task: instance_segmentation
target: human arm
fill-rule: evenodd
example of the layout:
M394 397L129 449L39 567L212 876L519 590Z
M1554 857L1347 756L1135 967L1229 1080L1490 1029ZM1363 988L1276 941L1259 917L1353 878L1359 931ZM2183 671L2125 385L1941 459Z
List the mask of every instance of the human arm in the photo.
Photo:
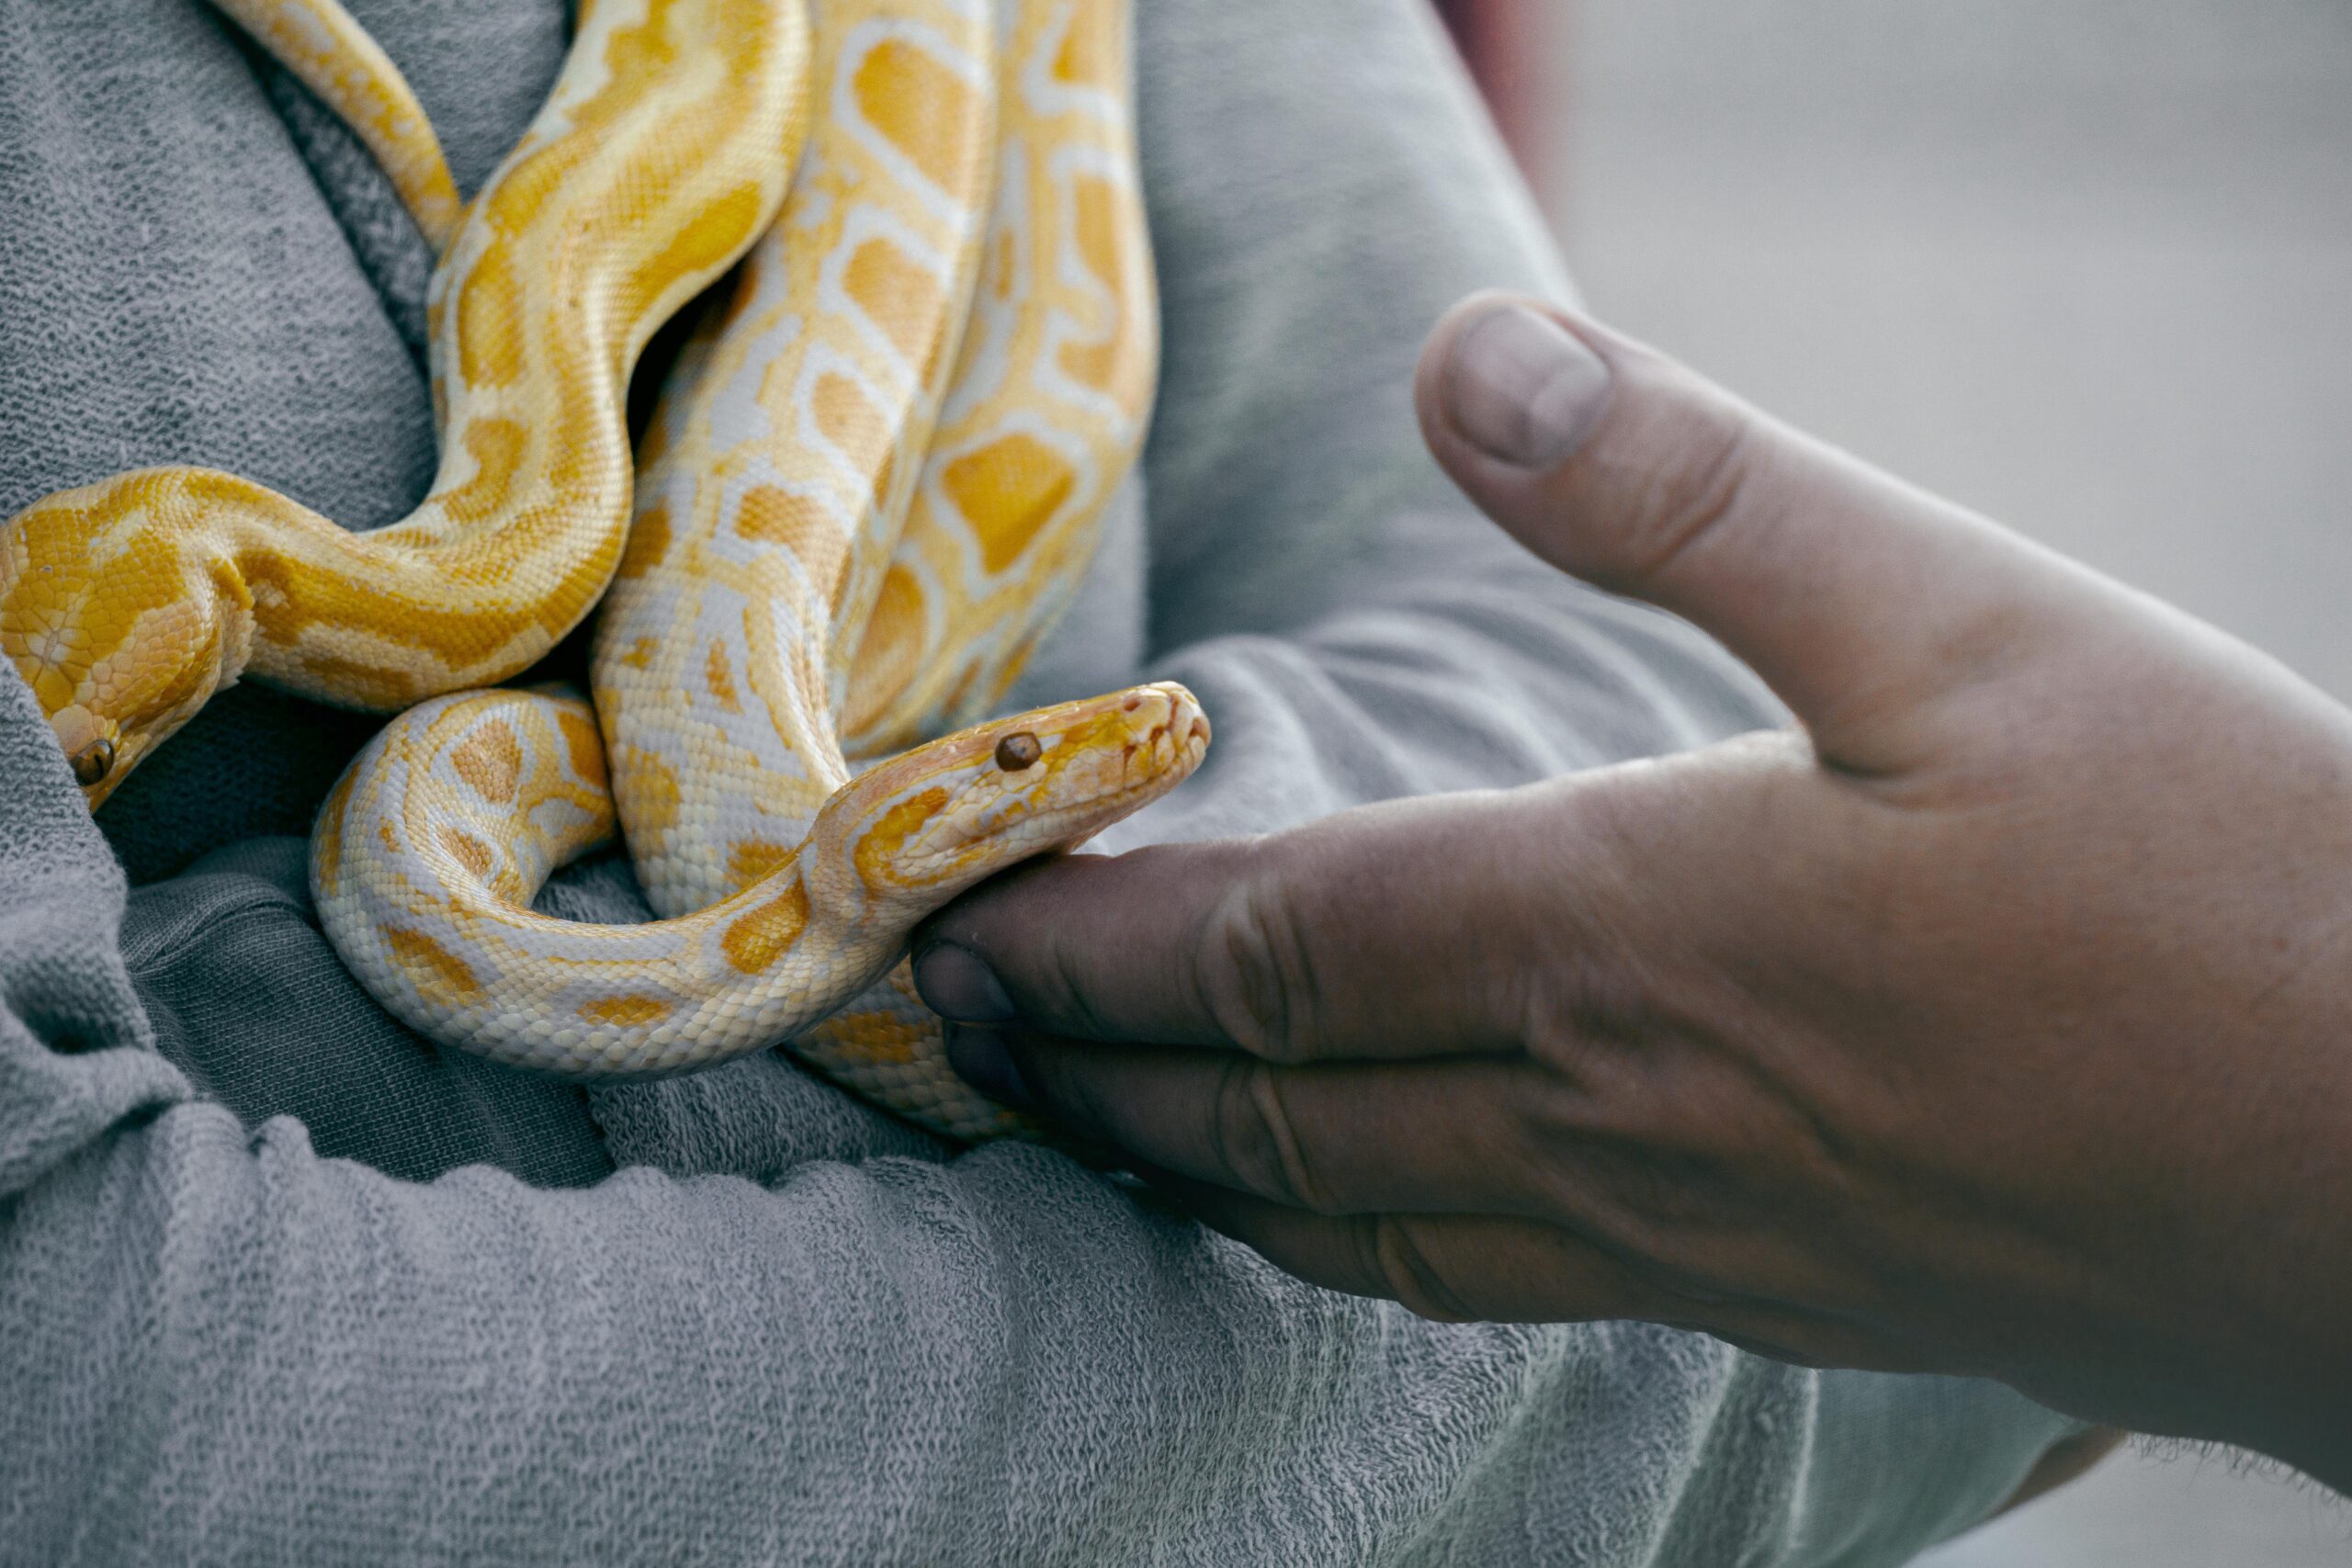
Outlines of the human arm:
M1045 1104L1170 1178L1206 1217L1316 1280L1398 1298L1434 1316L1674 1321L1804 1364L1977 1372L2098 1420L2259 1447L2339 1487L2352 1482L2343 1420L2352 1258L2340 1218L2351 1183L2352 715L2251 649L1776 424L1647 349L1537 305L1484 299L1441 326L1422 367L1419 410L1433 451L1505 528L1556 567L1690 615L1738 649L1791 705L1804 727L1528 789L1391 807L1262 840L1043 867L947 913L919 974L950 1016L994 1016L1019 1077Z
M1002 1145L956 1160L809 1161L763 1182L630 1169L586 1190L537 1188L481 1165L414 1183L315 1153L305 1127L284 1116L252 1124L202 1100L153 1050L112 943L121 889L28 693L0 679L0 1562L237 1562L266 1548L308 1562L810 1562L1318 1561L1541 1561L1601 1531L1625 1561L1819 1561L1825 1534L1881 1562L1968 1519L1969 1490L1894 1492L1865 1478L1889 1441L2006 1487L2030 1457L2017 1448L1984 1465L1984 1434L2040 1430L1981 1385L1936 1382L1844 1398L1836 1385L1682 1334L1444 1328L1285 1279L1240 1248L1043 1150ZM300 1051L309 1013L340 1010L326 994L280 1021L275 1043Z
M413 1185L316 1156L311 1129L194 1102L118 1016L100 1052L30 1020L22 1103L49 1160L0 1213L11 1269L10 1476L0 1538L43 1560L250 1557L260 1541L310 1560L380 1559L387 1540L446 1560L925 1560L1522 1561L1609 1551L1623 1561L1822 1561L1825 1531L1851 1562L1892 1561L1983 1512L2064 1425L1984 1384L1823 1379L1667 1330L1447 1329L1286 1280L1239 1248L1049 1154L1000 1145L944 1165L878 1138L824 1163L729 1146L758 1181L629 1173L583 1193L551 1194L477 1168ZM1506 778L1700 740L1759 701L1755 685L1689 631L1537 576L1451 500L1415 446L1403 394L1427 288L1538 278L1552 264L1406 4L1145 5L1147 141L1170 298L1170 378L1153 476L1163 510L1204 525L1182 538L1156 529L1158 644L1218 703L1223 772L1193 792L1266 824L1400 788ZM1521 625L1527 587L1596 616L1594 633L1532 628L1546 649L1592 640L1587 694L1511 721L1514 694L1464 704ZM272 281L331 250L333 231L280 254L261 220L207 234L174 276L241 328L284 312L185 274L217 254ZM207 455L260 473L314 451L317 484L379 446L304 427L271 447L248 380L200 401L254 446ZM300 183L262 179L253 161L179 167L169 138L124 156L209 210L249 184L256 207L300 211ZM171 457L184 428L57 401L52 424ZM319 379L345 358L285 343L270 364L333 418L386 404ZM703 1111L747 1075L823 1093L772 1061L635 1097ZM329 1009L298 987L247 1058L300 1053ZM94 953L111 941L96 896L39 910ZM638 1164L671 1164L658 1138L629 1140L616 1094L596 1107L608 1144ZM142 104L168 99L178 53L142 47ZM1433 511L1434 551L1391 550L1390 524ZM209 81L182 109L194 128L239 124ZM1457 650L1404 684L1394 658L1431 639ZM135 244L116 284L129 298L155 264ZM165 367L218 389L228 370L200 357ZM1521 654L1515 686L1565 684ZM392 1091L355 1067L346 1104ZM48 800L12 773L0 804ZM1224 831L1204 803L1187 830ZM103 863L85 837L70 863Z
M1430 107L1443 68L1402 6L1168 8L1166 50L1187 72L1168 96L1196 107L1183 125L1147 128L1146 147L1186 151L1153 171L1153 209L1169 274L1167 389L1152 451L1155 673L1182 677L1202 694L1220 726L1208 771L1177 796L1105 840L1108 848L1274 829L1380 796L1501 784L1696 745L1780 716L1748 674L1690 628L1552 574L1469 512L1414 438L1408 393L1422 326L1465 288L1505 281L1565 299L1547 239L1484 136L1462 124L1459 102ZM1873 1482L1840 1501L1857 1513L1897 1511L1920 1482L1890 1456L1912 1451L1955 1480L1966 1465L1898 1440L1871 1457ZM1354 70L1338 92L1307 92L1333 35L1351 24ZM1825 1389L1826 1431L1860 1400L1860 1382ZM1941 1418L1916 1386L1912 1414L1922 1427ZM2011 1439L1982 1430L1988 1453Z

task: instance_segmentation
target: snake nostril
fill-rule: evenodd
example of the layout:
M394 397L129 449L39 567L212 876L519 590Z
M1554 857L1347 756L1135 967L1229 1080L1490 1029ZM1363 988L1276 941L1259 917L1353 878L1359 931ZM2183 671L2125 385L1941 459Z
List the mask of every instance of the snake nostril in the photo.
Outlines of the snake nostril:
M1008 773L1022 772L1036 763L1042 756L1042 745L1034 734L1023 731L1007 735L997 743L994 754L998 767Z
M112 769L116 755L115 744L109 739L102 738L90 743L75 753L71 760L71 767L77 783L85 787L93 786L104 781Z

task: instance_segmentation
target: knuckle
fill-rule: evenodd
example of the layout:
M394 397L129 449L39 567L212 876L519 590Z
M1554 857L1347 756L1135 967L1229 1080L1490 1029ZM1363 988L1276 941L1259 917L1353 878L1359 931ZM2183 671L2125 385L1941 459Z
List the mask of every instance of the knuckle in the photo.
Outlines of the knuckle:
M1284 880L1263 874L1244 875L1219 900L1203 931L1193 967L1200 1007L1229 1040L1254 1056L1275 1062L1295 1062L1310 1055L1317 1018L1316 977L1304 919Z
M1366 1275L1381 1282L1384 1292L1418 1316L1438 1323L1465 1323L1479 1316L1431 1260L1418 1236L1418 1226L1410 1216L1385 1214L1369 1217L1354 1228Z
M1251 1190L1287 1205L1327 1215L1341 1212L1337 1199L1315 1168L1284 1095L1283 1079L1276 1069L1250 1057L1236 1057L1221 1076L1214 1101L1211 1133L1212 1152L1222 1167Z

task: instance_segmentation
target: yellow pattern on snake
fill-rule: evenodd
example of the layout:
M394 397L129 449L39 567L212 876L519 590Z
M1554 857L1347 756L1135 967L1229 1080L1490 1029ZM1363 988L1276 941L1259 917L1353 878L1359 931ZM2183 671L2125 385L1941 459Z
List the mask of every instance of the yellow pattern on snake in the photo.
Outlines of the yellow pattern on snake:
M1132 143L1125 0L1010 0L1001 19L973 0L829 0L817 13L812 140L781 217L680 358L644 443L630 547L597 624L594 707L560 693L501 692L443 699L407 713L356 761L323 812L312 849L322 922L348 964L385 1005L433 1037L513 1063L588 1077L639 1077L702 1066L786 1040L820 1069L933 1129L968 1138L1028 1129L957 1081L899 962L911 924L980 877L1037 852L1073 844L1175 785L1204 755L1208 728L1189 693L1163 684L994 721L860 771L854 764L975 716L998 698L1087 565L1097 519L1141 445L1156 360L1156 311ZM541 917L527 907L550 871L611 835L616 819L658 922L605 929ZM841 743L843 715L863 720L858 753Z
M0 528L0 647L36 692L94 809L132 767L243 672L331 704L391 711L437 694L505 680L537 660L586 615L611 579L626 536L633 487L624 398L635 359L658 326L732 265L768 225L787 186L806 127L808 29L803 0L595 0L544 110L457 226L435 273L429 315L443 463L430 496L410 518L379 532L356 536L263 485L200 468L145 469L40 501ZM226 9L357 123L428 230L440 220L447 170L407 85L330 0L240 0Z
M1132 46L1125 5L1027 6L1004 85L1009 104L984 274L956 385L874 614L856 649L843 730L852 757L884 755L995 710L1075 590L1093 555L1102 512L1131 468L1146 425L1158 367L1157 295L1136 170L1128 89Z

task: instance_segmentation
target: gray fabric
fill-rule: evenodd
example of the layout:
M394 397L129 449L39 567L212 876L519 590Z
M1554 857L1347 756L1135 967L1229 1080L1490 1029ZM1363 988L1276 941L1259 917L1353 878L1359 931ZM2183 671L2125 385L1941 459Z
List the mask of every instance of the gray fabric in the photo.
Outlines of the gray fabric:
M1446 1327L1308 1288L1049 1150L1000 1145L960 1156L765 1056L684 1081L580 1096L439 1055L371 1011L320 943L300 886L295 832L366 725L282 699L232 694L146 766L105 814L111 841L143 876L202 863L130 896L20 682L0 681L0 1562L1889 1562L1983 1515L2069 1425L1989 1384L1809 1373L1654 1326ZM1144 525L1108 554L1042 678L1104 684L1136 603L1149 606L1148 671L1190 681L1219 726L1209 767L1115 843L1263 829L1385 795L1516 780L1695 743L1774 716L1756 684L1691 631L1539 570L1452 497L1414 438L1405 379L1426 322L1473 286L1566 287L1416 0L1139 0L1144 145L1169 343ZM200 458L278 484L357 526L397 516L432 468L424 383L393 321L416 287L376 176L313 128L292 138L252 65L189 0L0 1L0 510L135 463ZM469 181L518 130L556 63L560 0L352 0L435 110ZM543 903L574 916L640 913L625 865L608 858L574 871Z
M334 1134L322 1153L356 1160L404 1180L428 1180L466 1164L489 1162L540 1185L586 1185L612 1169L586 1121L584 1093L573 1086L437 1047L392 1019L354 986L316 924L307 891L307 840L276 836L251 840L208 855L184 874L131 894L122 945L123 959L152 1021L157 1049L184 1072L196 1094L216 1100L251 1124L282 1114ZM292 1050L285 1024L300 1017L300 1047Z
M174 461L215 465L272 484L352 526L377 526L401 516L428 483L435 465L427 390L244 56L209 8L187 0L9 0L0 11L0 513L11 513L50 491L134 467ZM316 801L374 725L248 687L229 693L121 789L106 815L134 876L174 871L207 850L257 831L304 831Z

